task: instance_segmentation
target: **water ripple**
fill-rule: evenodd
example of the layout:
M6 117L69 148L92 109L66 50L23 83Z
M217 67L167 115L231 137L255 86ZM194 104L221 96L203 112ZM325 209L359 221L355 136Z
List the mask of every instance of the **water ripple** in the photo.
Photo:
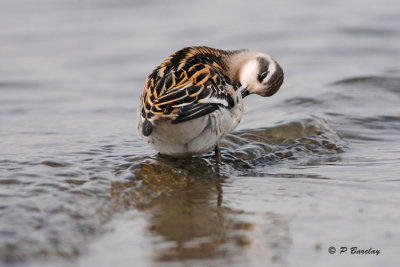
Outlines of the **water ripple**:
M358 87L362 86L365 87L384 88L396 93L400 93L400 78L396 77L384 76L362 76L358 77L353 77L344 79L337 81L332 84L333 85L352 86L352 87L356 86Z

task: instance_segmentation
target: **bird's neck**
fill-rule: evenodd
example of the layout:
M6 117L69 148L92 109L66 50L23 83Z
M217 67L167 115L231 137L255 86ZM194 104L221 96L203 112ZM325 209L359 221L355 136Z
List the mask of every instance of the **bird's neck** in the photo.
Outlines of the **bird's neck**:
M228 75L232 82L232 85L237 89L240 85L240 76L242 69L243 66L250 60L258 56L261 53L257 52L248 50L237 50L239 51L234 51L230 54L227 57L226 61L228 68Z

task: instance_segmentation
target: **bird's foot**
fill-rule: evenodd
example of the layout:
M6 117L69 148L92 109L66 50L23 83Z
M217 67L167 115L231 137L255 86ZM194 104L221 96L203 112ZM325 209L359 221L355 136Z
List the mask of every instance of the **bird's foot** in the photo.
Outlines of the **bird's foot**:
M221 153L218 145L216 145L215 148L215 155L217 163L219 163L219 165L222 161L221 157Z

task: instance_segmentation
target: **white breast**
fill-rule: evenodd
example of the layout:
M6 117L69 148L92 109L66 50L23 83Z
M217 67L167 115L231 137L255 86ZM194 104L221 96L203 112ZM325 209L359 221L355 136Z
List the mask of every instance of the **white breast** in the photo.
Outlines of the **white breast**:
M161 154L165 154L173 156L183 156L207 153L213 149L219 140L236 128L242 118L243 110L243 104L241 95L232 89L231 94L233 97L235 104L231 109L221 108L209 114L199 118L176 124L171 124L170 121L164 121L157 124L151 135L143 138L151 145L161 152Z

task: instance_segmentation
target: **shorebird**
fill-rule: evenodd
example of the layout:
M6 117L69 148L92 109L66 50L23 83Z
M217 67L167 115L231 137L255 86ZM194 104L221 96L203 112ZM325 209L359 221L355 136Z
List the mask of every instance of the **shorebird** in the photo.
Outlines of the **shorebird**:
M278 90L283 82L284 76L282 69L276 61L268 54L249 50L242 50L228 51L202 46L184 48L167 57L146 79L144 89L137 112L138 130L143 139L162 154L181 157L207 153L214 149L217 161L221 163L221 156L218 143L223 137L237 127L242 117L243 111L243 98L251 94L257 94L264 97L271 96Z

